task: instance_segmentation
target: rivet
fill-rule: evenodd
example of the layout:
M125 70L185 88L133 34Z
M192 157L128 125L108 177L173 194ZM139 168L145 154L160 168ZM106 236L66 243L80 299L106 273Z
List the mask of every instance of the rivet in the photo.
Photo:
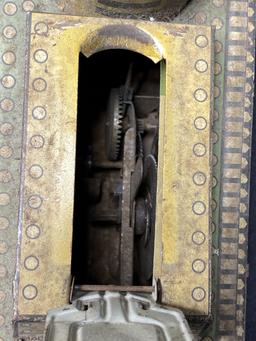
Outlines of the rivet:
M8 183L12 181L13 179L11 172L5 169L1 170L0 171L0 183Z
M32 112L32 114L33 118L39 120L43 120L46 116L46 110L45 108L41 106L38 106L34 108Z
M8 251L8 247L5 241L0 241L0 254L4 254Z
M7 52L3 53L2 58L3 62L7 65L11 65L15 63L16 59L16 56L14 52L10 51L5 51Z
M195 231L192 236L192 240L194 244L198 245L202 245L205 242L206 238L205 234L201 231Z
M9 222L8 218L1 216L0 217L0 230L4 230L8 228L9 226Z
M43 174L43 170L41 166L39 165L32 165L29 170L29 173L31 177L35 179L39 179L42 175Z
M205 155L206 153L206 147L205 145L201 143L198 143L194 145L193 150L194 154L199 157L201 157Z
M37 78L33 81L32 85L34 90L38 92L42 92L46 90L47 86L47 85L46 81L42 78Z
M41 204L42 206L42 201L43 201L41 197L38 195L33 195L31 196L30 196L28 200L28 204L30 208L36 209L40 208Z
M13 153L13 149L9 146L7 145L3 145L5 146L0 147L0 157L7 159L11 157Z
M192 292L192 296L195 301L200 302L204 300L206 296L206 293L204 289L200 287L195 287L197 288L194 288Z
M203 117L197 117L194 122L195 128L199 130L204 130L207 126L207 120Z
M34 7L35 6L33 1L29 0L27 0L23 2L22 6L24 11L26 12L33 11Z
M44 145L44 138L40 135L35 135L31 137L30 141L30 145L34 148L38 149L43 147Z
M24 298L28 300L32 300L36 298L38 293L38 291L35 285L31 284L28 285L23 288L23 294Z
M37 61L39 63L43 63L47 61L48 57L48 55L46 51L42 49L39 49L35 51L34 56L35 61Z
M29 256L25 259L24 263L24 267L28 270L31 271L33 271L37 269L39 265L39 261L37 257L33 256Z
M194 92L194 96L195 98L198 102L202 102L206 101L207 97L208 99L208 95L206 91L206 90L200 88L198 89Z
M0 105L1 109L6 112L9 112L13 110L14 108L14 103L12 99L8 98L5 98L1 100Z
M48 25L44 22L39 22L35 24L34 29L36 34L41 35L46 35L48 32Z
M17 7L15 3L11 2L6 2L8 3L5 3L3 10L6 15L10 16L14 15L17 11Z
M12 88L14 87L16 83L16 79L11 75L9 74L7 74L3 76L1 80L1 85L2 83L3 87L8 88Z
M206 182L206 175L202 172L196 172L193 177L193 181L196 185L201 186L205 184Z
M200 259L197 259L193 261L192 266L193 271L197 273L201 273L205 271L206 267L206 265L204 261Z
M5 206L9 205L10 201L10 195L7 193L0 193L0 206Z
M207 61L203 60L204 59L199 59L195 64L195 68L198 72L202 73L206 72L208 68L208 64Z
M195 214L198 215L203 215L206 211L206 205L201 201L196 201L193 205L192 209Z
M4 123L0 125L0 130L1 134L5 136L12 135L12 134L14 130L14 128L12 124L7 122Z
M8 39L12 39L16 36L17 32L15 27L11 25L8 25L4 27L3 30L3 36Z
M207 47L208 43L208 38L204 35L198 35L195 40L196 45L201 48L203 48Z
M220 30L223 26L223 22L222 19L218 18L214 18L212 21L212 26L215 26L216 28L216 30Z
M26 230L26 234L28 238L32 239L36 239L40 236L41 230L40 232L40 227L34 224L27 226Z

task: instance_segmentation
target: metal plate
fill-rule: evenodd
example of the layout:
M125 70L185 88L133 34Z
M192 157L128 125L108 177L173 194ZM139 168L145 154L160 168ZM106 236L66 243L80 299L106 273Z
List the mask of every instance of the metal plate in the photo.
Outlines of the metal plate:
M124 48L139 52L157 62L164 59L166 66L161 95L159 169L163 170L158 177L157 237L156 246L155 275L161 281L164 303L180 307L189 313L207 314L209 310L209 221L210 146L211 50L211 28L177 25L54 15L33 14L31 21L30 55L29 60L27 114L23 160L22 211L20 255L19 263L18 308L18 315L43 315L50 309L67 303L69 286L72 228L73 190L75 155L78 55L80 50L87 56L104 49L114 48ZM117 36L111 34L114 26L121 33ZM187 83L185 88L179 85L187 75ZM184 204L184 194L188 200ZM184 148L177 150L183 144Z
M24 83L24 64L26 40L25 19L27 11L66 13L89 15L96 15L94 6L91 1L78 0L74 2L63 0L3 0L0 6L1 55L10 50L15 54L15 58L11 64L6 64L1 57L0 65L1 79L0 89L1 101L6 98L12 99L14 103L13 111L6 111L1 107L1 119L0 134L1 146L10 146L13 154L6 158L6 147L1 150L1 181L0 186L1 192L9 195L2 194L0 236L2 249L0 257L0 341L12 340L12 318L15 313L13 309L13 285L14 281L17 238L20 172L20 155L22 134ZM242 282L242 289L237 289L237 274L233 276L232 283L226 283L225 290L221 289L223 294L228 292L234 296L231 300L223 298L222 312L218 310L220 285L219 280L219 256L222 248L219 242L220 227L219 220L220 199L219 194L223 183L220 173L222 141L222 117L226 114L223 110L224 78L228 70L228 66L235 65L236 53L232 57L235 61L226 63L227 50L226 45L226 32L231 29L233 25L227 26L227 14L231 13L241 25L233 30L244 32L243 43L249 58L246 64L246 72L241 72L240 82L237 80L235 87L239 88L239 83L247 81L253 87L248 93L249 86L240 89L242 97L246 97L251 101L253 90L254 64L255 2L251 0L238 1L232 0L192 0L176 20L181 23L216 25L215 40L215 73L214 77L215 89L214 95L213 158L213 222L212 226L213 246L212 264L214 270L212 276L212 311L213 321L205 332L205 340L219 339L223 340L244 339L245 300L245 288L247 272L239 274L239 278ZM247 244L248 194L243 199L247 209L242 213L243 219L238 240L246 252ZM148 20L156 18L165 21L169 21L173 19L169 11L165 11L148 14L144 13L140 15L123 13L123 17L134 17ZM249 173L250 149L243 156L249 164L243 169L242 183L238 180L237 191L244 190L248 193L249 183ZM250 148L250 141L252 109L250 104L244 115L244 124L247 129L247 144ZM33 334L33 325L30 329L26 327L26 336L30 332L31 338L39 338L38 334ZM228 309L230 301L232 305L229 316L223 314L224 308ZM6 34L5 26L12 26L11 33ZM116 11L110 11L104 15L115 16ZM246 267L246 256L241 260ZM242 43L238 38L234 44ZM234 301L239 302L234 308Z
M162 292L162 302L183 309L186 313L194 315L207 315L209 310L209 251L210 195L211 173L211 149L210 138L211 116L211 29L204 27L191 27L185 26L179 29L178 34L179 38L175 39L172 45L172 51L166 62L166 79L161 92L166 94L164 105L166 114L160 118L160 139L158 183L155 258L154 263L155 277L160 279Z

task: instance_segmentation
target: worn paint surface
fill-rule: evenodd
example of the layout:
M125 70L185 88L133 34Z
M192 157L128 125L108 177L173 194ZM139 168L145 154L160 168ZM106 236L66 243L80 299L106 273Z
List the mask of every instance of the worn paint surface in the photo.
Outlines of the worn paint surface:
M214 81L216 90L214 98L213 151L213 172L212 205L213 211L212 234L213 238L212 257L213 272L212 277L212 315L213 321L205 332L205 340L243 340L244 334L246 275L246 258L248 221L248 201L250 148L252 113L252 102L254 67L255 2L251 0L240 1L230 0L192 0L176 21L198 25L204 24L216 26L215 39L215 64ZM1 55L8 51L13 51L15 58L10 65L0 60L1 83L0 88L1 101L6 98L13 99L14 105L9 112L1 104L1 127L0 131L1 151L1 213L0 236L2 247L0 257L0 340L12 340L13 292L17 238L20 173L24 86L24 74L26 39L25 18L28 11L64 13L79 15L100 15L99 11L95 13L95 1L45 0L3 0L0 5ZM235 76L231 85L231 92L241 92L240 118L234 117L234 122L222 125L223 118L231 121L233 109L224 110L223 96L225 92L224 79L231 75ZM222 130L227 132L227 145L240 153L243 158L243 168L238 164L226 169L221 177L220 170L223 159L222 154ZM230 197L238 194L236 222L220 225L219 214L223 197ZM165 21L173 21L172 12L165 10L161 12L134 14L102 10L101 14L112 16L132 17L149 20L150 17ZM40 340L43 334L35 327L26 323L20 330L20 335L27 339L34 337ZM234 257L233 268L226 262L219 266L219 254L225 257ZM223 216L226 220L231 218L233 213L227 213L223 208ZM242 44L244 51L242 56L236 46ZM11 25L14 29L7 34L6 27ZM6 154L6 146L11 147L12 153ZM224 244L220 243L220 234L224 232L222 236ZM6 192L10 199L6 201ZM232 253L227 255L225 250ZM230 126L234 131L229 131ZM233 248L227 248L228 244Z
M161 140L159 157L162 171L158 178L158 200L160 204L157 208L158 221L156 231L157 240L155 268L155 275L162 283L164 303L179 306L192 313L207 314L209 309L209 237L210 130L211 64L211 29L206 27L197 27L178 25L51 15L33 14L31 21L31 32L28 80L28 94L27 129L25 147L24 183L21 234L18 311L18 315L43 315L51 308L67 303L69 290L72 226L73 192L75 157L76 115L78 63L78 57L80 50L88 56L98 51L109 48L125 48L139 52L157 62L166 60L165 91L162 100L160 134ZM204 235L205 241L199 246L193 242L193 234L197 230ZM32 239L27 234L30 229L40 229L40 237ZM188 73L186 88L177 86ZM199 181L203 177L204 185L195 185L200 171ZM186 208L184 212L184 196L185 192L187 200ZM131 36L127 32L132 27L134 31ZM189 278L190 288L187 282L181 278ZM200 247L200 259L196 256ZM178 150L182 144L186 147ZM203 297L197 297L202 291Z

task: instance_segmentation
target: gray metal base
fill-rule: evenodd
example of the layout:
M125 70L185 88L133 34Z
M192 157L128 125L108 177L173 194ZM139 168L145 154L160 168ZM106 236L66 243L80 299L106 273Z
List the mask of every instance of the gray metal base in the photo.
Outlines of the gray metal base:
M90 293L76 300L73 304L60 309L50 311L47 316L45 341L82 341L86 340L101 341L112 341L116 340L129 341L159 341L182 340L190 341L194 339L188 325L182 312L176 309L162 307L155 303L150 295L141 295L128 293L124 294L113 292L106 292L102 293Z

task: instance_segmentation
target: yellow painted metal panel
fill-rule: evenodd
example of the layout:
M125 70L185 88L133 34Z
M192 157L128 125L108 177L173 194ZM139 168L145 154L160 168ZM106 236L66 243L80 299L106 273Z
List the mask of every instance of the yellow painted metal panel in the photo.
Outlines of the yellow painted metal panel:
M24 145L26 159L24 167L23 200L21 223L21 242L18 309L19 315L44 314L51 308L67 304L69 292L74 184L77 94L78 58L80 50L87 56L104 49L117 48L130 49L145 55L155 62L165 60L166 67L164 81L161 91L159 163L158 170L158 195L154 276L161 282L164 303L180 307L186 311L198 314L207 314L209 307L209 245L210 195L210 141L211 73L211 28L205 27L115 19L77 17L48 14L33 14L31 22L31 34L28 79L28 95L27 126Z

